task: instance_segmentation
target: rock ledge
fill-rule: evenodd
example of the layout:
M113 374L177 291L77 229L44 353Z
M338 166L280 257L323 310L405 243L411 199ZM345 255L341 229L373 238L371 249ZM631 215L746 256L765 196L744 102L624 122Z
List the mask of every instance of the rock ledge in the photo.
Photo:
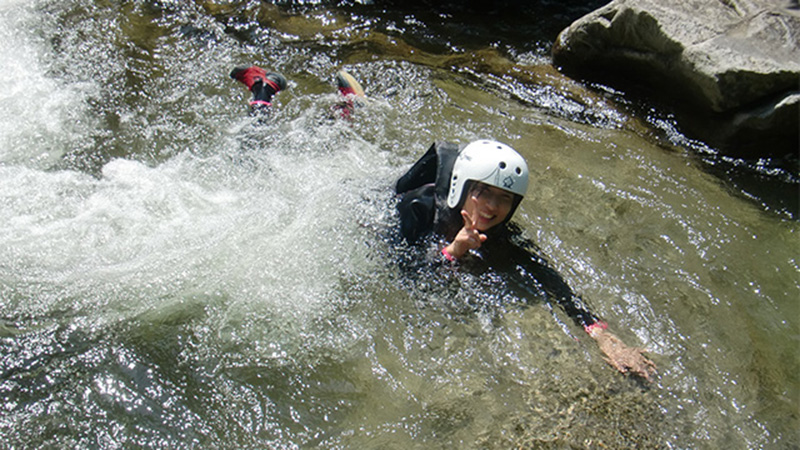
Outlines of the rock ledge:
M687 132L730 154L747 157L780 156L797 153L800 146L800 11L797 0L614 0L607 5L583 17L561 32L553 48L553 63L569 75L599 80L613 85L646 87L679 111L681 125Z

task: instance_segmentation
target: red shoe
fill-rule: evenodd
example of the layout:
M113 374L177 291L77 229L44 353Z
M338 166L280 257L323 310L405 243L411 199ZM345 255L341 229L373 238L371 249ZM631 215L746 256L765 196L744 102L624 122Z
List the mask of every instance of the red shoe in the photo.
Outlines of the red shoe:
M261 81L263 82L266 78L266 71L260 67L254 66L249 67L235 67L230 74L231 78L243 83L250 91L256 82Z
M279 73L273 72L268 73L262 68L255 66L249 67L235 67L229 76L244 84L248 89L252 91L253 87L256 83L261 82L271 87L274 93L286 89L287 81L285 77Z
M363 88L360 85L357 80L344 70L338 72L336 77L338 89L342 95L346 97L351 96L363 97L365 96Z
M264 82L271 87L276 93L282 90L285 90L287 86L287 81L285 77L281 74L276 72L270 72L266 74Z
M362 105L357 99L365 97L364 90L355 78L343 70L337 73L336 79L339 92L344 96L345 100L333 107L334 111L342 118L350 120L355 107Z

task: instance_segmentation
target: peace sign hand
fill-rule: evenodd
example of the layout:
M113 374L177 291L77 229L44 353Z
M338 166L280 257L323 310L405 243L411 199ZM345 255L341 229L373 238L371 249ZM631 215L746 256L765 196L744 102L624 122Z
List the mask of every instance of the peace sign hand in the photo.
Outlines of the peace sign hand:
M467 211L462 210L461 213L464 223L463 227L458 232L452 243L450 243L444 250L454 258L460 258L470 250L479 248L487 239L487 236L475 228L476 218L471 217ZM478 214L476 211L474 214Z

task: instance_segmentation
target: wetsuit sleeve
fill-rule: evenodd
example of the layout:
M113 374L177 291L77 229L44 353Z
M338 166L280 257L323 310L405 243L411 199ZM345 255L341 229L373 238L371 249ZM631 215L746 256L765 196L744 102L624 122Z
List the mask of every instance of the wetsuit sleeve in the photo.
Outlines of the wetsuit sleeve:
M575 294L560 274L547 265L543 265L537 268L538 273L537 278L541 283L542 287L558 304L575 323L584 328L600 321L598 317L589 311L585 303L579 295Z
M543 258L534 253L530 245L513 245L509 253L510 259L516 266L516 272L523 284L531 285L539 292L543 291L549 299L554 300L576 324L584 328L601 321L600 319L589 310L582 299L574 292L560 274Z

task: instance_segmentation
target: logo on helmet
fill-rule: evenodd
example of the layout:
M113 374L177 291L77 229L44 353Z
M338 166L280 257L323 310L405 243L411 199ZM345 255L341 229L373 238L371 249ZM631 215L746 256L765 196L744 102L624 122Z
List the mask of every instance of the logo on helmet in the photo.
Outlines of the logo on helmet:
M513 178L511 176L507 176L503 181L503 185L506 189L510 189L513 186L514 182Z

